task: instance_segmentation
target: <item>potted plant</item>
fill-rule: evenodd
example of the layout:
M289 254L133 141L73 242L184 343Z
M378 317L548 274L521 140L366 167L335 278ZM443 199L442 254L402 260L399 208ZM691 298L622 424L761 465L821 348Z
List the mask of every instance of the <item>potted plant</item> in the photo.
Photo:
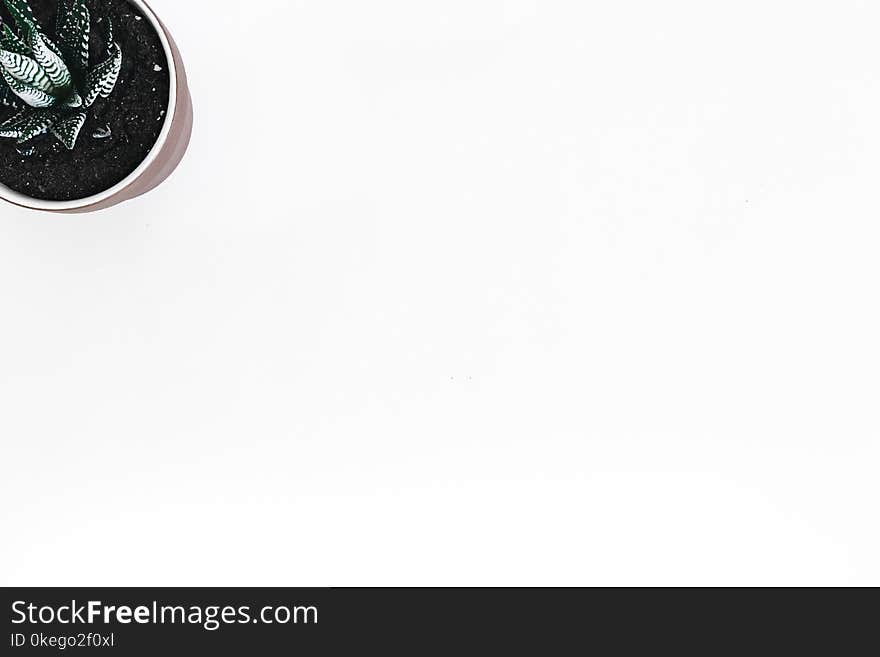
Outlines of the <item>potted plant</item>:
M0 198L33 209L61 212L86 212L106 208L149 191L170 175L184 155L192 130L192 107L180 54L162 23L143 0L1 0L0 11Z

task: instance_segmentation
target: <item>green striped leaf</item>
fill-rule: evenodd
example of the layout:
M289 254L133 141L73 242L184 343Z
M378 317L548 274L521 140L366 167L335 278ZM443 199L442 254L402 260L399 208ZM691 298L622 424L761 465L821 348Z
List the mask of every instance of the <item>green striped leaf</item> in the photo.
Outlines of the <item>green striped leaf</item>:
M23 104L22 99L17 96L2 79L0 75L0 105L12 108L20 108Z
M49 49L57 55L60 59L64 60L64 55L60 48L47 36L45 32L44 32L39 29L35 30L37 31L44 42Z
M12 31L8 26L4 24L0 33L0 48L9 51L24 55L31 55L30 50Z
M83 110L70 117L56 123L51 128L53 135L61 141L68 150L73 150L81 130L86 120L86 113Z
M10 75L17 80L30 86L48 93L52 92L55 88L45 70L33 59L27 56L4 50L0 50L0 66Z
M47 43L48 39L35 30L31 30L28 34L28 43L33 54L33 58L43 70L53 86L59 90L65 90L72 86L72 79L70 71L62 59Z
M21 33L27 32L30 28L39 30L39 25L31 9L25 0L4 0L5 5L12 16Z
M118 80L122 62L122 51L120 46L114 43L109 58L89 71L86 82L85 94L83 100L85 106L90 108L99 96L105 98L110 96Z
M22 121L26 119L33 110L22 109L14 113L0 124L0 129L6 129L13 128L20 124Z
M6 83L13 92L26 103L32 107L41 108L51 107L57 103L57 99L50 94L37 88L31 86L14 78L4 67L0 66L0 73Z
M50 110L43 110L45 111L36 112L26 121L19 127L20 134L17 141L20 144L45 133L52 127L59 117L58 113Z
M115 31L112 19L108 18L101 20L100 23L103 28L103 35L106 46L107 54L110 57L113 53L113 48L115 44Z
M56 32L60 48L69 67L77 74L82 76L88 67L89 59L90 15L85 0L60 0L59 5Z

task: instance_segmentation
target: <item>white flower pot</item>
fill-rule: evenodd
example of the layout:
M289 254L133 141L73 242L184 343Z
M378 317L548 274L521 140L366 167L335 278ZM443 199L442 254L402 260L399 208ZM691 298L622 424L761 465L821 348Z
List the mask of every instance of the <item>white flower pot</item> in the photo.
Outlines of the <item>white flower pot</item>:
M193 122L193 110L184 65L178 49L167 29L144 0L126 0L137 7L150 22L157 33L164 49L168 65L170 84L168 106L163 127L157 140L143 162L130 174L120 182L104 191L89 197L70 201L50 201L32 198L0 184L0 198L21 207L50 212L73 213L91 212L108 208L146 193L162 183L176 168L182 159L189 144Z

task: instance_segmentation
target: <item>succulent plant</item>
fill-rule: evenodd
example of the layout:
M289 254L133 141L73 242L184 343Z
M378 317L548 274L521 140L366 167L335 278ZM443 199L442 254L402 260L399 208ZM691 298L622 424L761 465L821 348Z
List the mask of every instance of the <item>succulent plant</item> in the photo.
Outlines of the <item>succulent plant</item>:
M85 0L59 0L56 30L57 45L43 31L26 0L3 0L18 31L3 23L0 28L0 104L12 112L0 125L0 137L16 139L19 145L49 131L68 149L73 149L87 117L87 112L99 97L108 98L115 88L122 65L122 49L113 39L113 27L109 18L100 19L106 42L106 59L90 67L90 14Z

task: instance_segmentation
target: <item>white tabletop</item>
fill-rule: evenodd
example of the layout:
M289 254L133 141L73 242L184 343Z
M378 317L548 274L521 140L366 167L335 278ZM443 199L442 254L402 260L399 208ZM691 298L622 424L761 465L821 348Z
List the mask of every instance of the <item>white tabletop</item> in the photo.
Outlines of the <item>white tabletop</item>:
M378 0L152 0L185 56L197 114L192 146L177 174L151 194L101 214L59 217L0 207L0 584L880 584L878 500L880 208L880 61L876 37L880 6L849 0L833 4L770 0L727 3L698 1Z

